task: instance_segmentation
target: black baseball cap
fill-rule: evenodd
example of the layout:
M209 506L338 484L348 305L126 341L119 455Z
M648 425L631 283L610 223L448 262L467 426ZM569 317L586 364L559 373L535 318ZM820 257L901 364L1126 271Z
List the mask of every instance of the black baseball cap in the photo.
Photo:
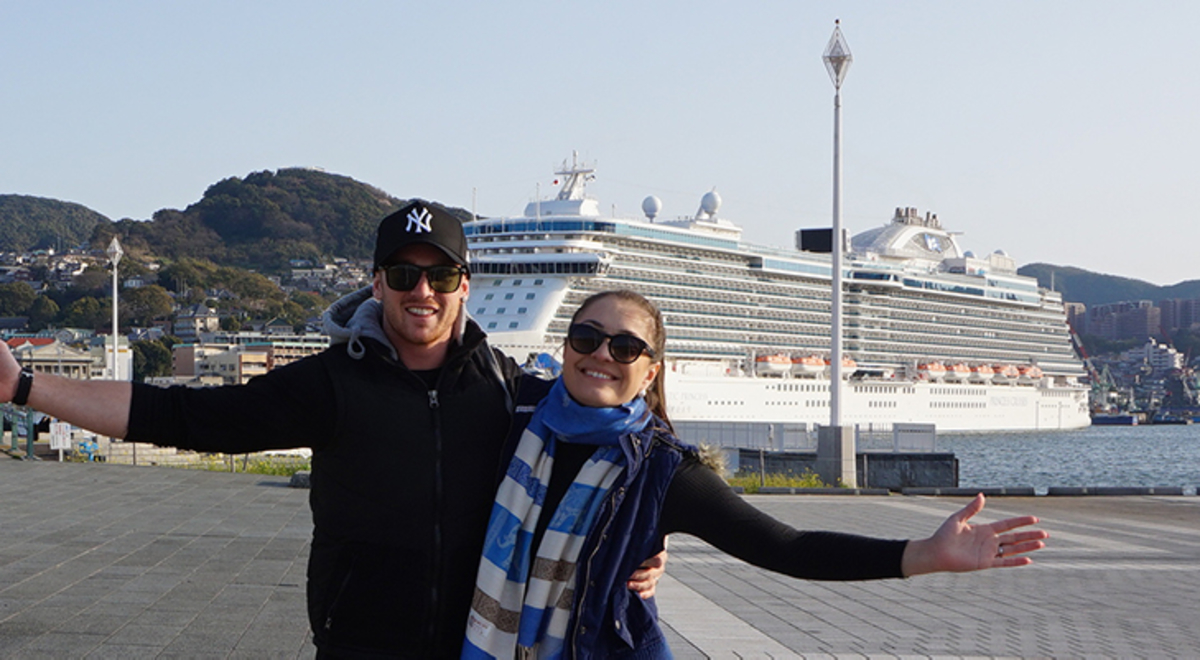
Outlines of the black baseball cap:
M381 220L378 228L374 256L374 266L377 270L399 249L411 244L424 243L438 248L457 264L467 267L467 246L462 224L456 217L439 208L421 201L415 201Z

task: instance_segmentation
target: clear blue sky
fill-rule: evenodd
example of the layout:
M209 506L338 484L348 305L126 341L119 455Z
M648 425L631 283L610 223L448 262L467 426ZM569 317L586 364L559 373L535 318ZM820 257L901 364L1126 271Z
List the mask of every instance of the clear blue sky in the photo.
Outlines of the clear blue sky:
M855 59L844 87L844 223L855 233L888 221L897 205L935 212L977 254L1003 248L1020 263L1044 261L1167 284L1200 277L1200 164L1200 3L1187 1L845 2L794 1L564 2L244 2L25 2L0 0L0 191L82 203L112 218L147 219L160 208L185 208L219 179L288 166L316 166L375 185L398 197L423 197L467 208L488 216L518 214L537 191L552 194L553 169L575 150L599 169L592 191L606 211L636 215L645 195L661 197L664 218L694 213L703 193L715 187L725 202L719 214L744 226L749 241L790 246L795 228L828 225L831 211L833 89L820 58L838 17Z

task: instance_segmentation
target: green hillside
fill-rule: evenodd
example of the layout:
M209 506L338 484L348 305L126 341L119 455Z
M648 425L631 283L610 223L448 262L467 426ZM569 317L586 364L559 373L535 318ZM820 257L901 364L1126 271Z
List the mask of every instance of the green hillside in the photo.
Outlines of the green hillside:
M67 248L86 243L97 225L110 223L108 218L79 204L38 197L0 193L0 251L26 252L31 250L61 246Z
M1191 280L1164 287L1140 280L1093 272L1073 267L1041 263L1035 263L1020 267L1019 274L1037 279L1040 286L1061 292L1065 301L1083 303L1089 306L1125 301L1148 300L1155 302L1167 299L1189 299L1200 298L1200 280Z
M183 210L165 209L156 212L151 222L124 220L113 225L96 227L92 245L106 245L114 230L119 233L127 248L173 260L186 257L210 260L218 264L278 273L287 267L290 259L324 260L334 257L369 258L378 220L406 203L376 188L344 176L306 169L283 169L276 172L267 171L252 173L244 178L230 177L209 187L201 199Z

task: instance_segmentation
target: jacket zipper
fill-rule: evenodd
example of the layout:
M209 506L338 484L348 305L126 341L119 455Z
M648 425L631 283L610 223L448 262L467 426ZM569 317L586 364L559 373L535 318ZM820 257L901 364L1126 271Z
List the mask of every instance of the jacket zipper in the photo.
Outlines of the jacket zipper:
M625 486L621 486L609 495L609 511L597 543L589 555L581 591L576 597L575 602L573 616L575 620L575 630L571 633L572 657L579 657L578 646L582 625L581 611L591 585L590 579L594 560L607 536L607 532L611 525L616 509L616 500L619 494L623 494Z
M443 447L439 410L438 389L430 389L428 393L429 406L433 420L434 439L435 445L433 524L433 543L429 621L429 639L431 644L437 641L440 600L439 587L443 569L441 512L443 495L442 453Z
M623 497L626 487L622 485L612 491L609 496L609 510L599 537L588 557L581 591L576 596L572 617L575 621L574 629L570 635L572 651L572 657L579 657L578 644L582 626L581 612L591 585L590 577L595 558L607 536L608 531L616 514L618 497ZM641 442L639 437L635 434L630 439L636 451L640 446ZM648 451L638 456L639 467L646 459ZM628 465L624 483L629 483Z

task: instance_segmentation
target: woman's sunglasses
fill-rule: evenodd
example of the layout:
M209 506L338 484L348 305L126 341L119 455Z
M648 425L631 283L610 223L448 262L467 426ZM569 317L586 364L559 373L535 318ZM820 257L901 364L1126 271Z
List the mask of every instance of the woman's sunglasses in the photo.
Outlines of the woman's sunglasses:
M426 277L429 285L433 291L446 294L455 292L461 284L462 278L466 271L464 267L457 265L418 266L413 264L403 263L382 267L388 287L397 291L409 291L416 287L423 273Z
M652 359L656 359L656 353L645 341L631 334L624 333L613 335L607 334L592 326L584 324L574 324L569 327L567 338L567 343L576 352L582 354L590 354L597 350L607 338L609 353L614 361L624 364L634 363L644 352Z

